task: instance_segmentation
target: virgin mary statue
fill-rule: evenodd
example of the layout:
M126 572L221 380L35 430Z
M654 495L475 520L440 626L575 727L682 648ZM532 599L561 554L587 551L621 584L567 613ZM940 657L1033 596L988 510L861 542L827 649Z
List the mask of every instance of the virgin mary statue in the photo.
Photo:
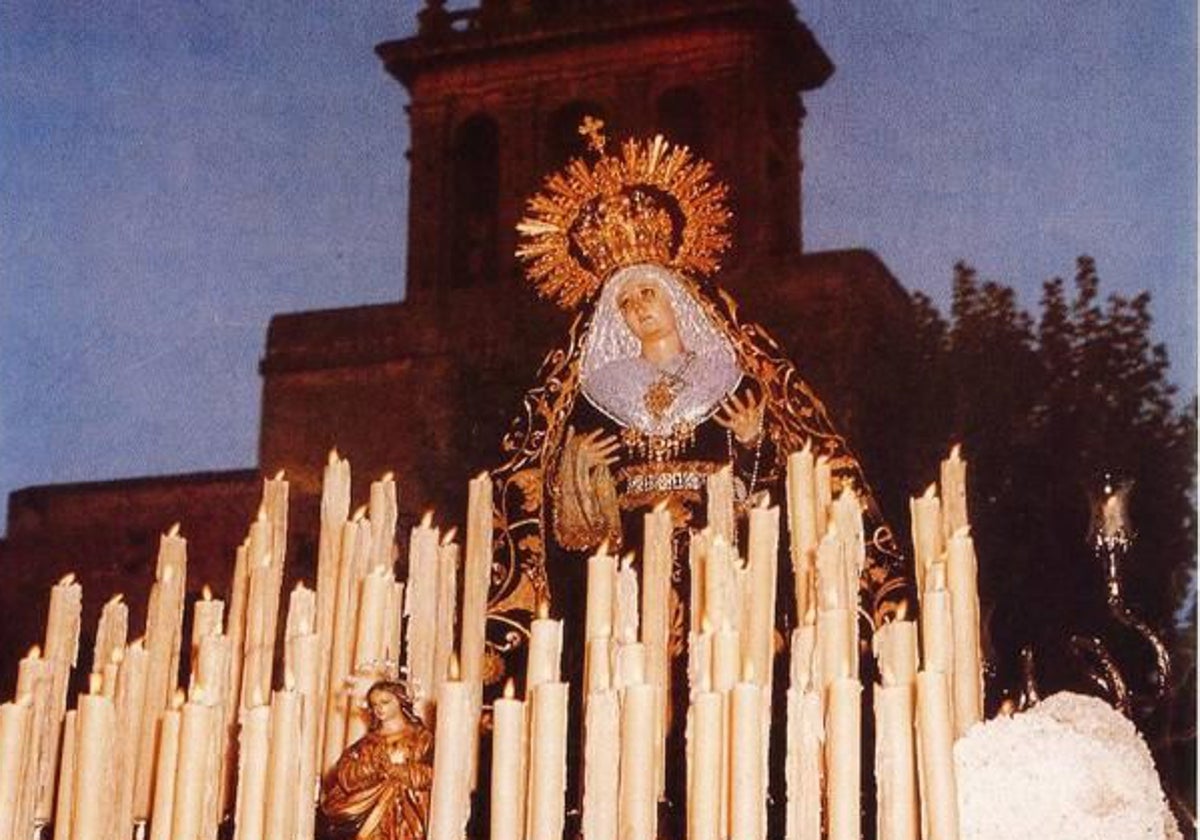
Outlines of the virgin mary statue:
M787 455L806 446L830 462L834 493L851 486L864 504L868 560L861 579L860 600L864 622L878 620L908 593L904 561L879 515L859 464L820 403L772 338L760 326L740 321L732 298L709 282L728 243L726 188L712 179L710 165L659 136L647 141L627 140L616 154L608 153L598 120L586 120L580 131L589 138L593 160L576 159L547 180L518 227L527 277L539 294L577 313L565 344L550 353L504 443L506 462L495 472L500 539L497 560L501 584L493 590L490 612L493 640L505 669L520 673L509 661L522 646L529 620L541 604L564 621L565 678L578 685L583 654L583 615L587 555L605 543L610 551L637 551L643 513L663 505L672 515L675 548L672 602L675 651L683 651L689 583L686 545L690 531L706 527L706 481L726 466L732 469L736 509L742 515L765 495L782 502ZM790 573L780 577L778 628L783 639L793 621Z

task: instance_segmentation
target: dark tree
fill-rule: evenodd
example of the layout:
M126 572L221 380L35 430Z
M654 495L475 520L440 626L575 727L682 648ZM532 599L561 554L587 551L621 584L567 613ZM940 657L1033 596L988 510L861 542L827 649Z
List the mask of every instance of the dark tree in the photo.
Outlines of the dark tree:
M1131 518L1138 537L1125 565L1125 596L1133 608L1171 642L1175 655L1175 720L1162 710L1141 723L1157 743L1159 760L1176 766L1176 786L1194 787L1195 593L1192 574L1195 567L1196 405L1181 408L1168 375L1167 350L1150 339L1150 295L1102 297L1094 260L1080 256L1072 288L1058 277L1045 284L1038 319L1021 310L1010 287L979 280L970 266L956 264L950 320L945 320L925 296L914 295L922 375L913 388L915 427L924 431L912 449L924 464L934 463L947 441L961 441L971 465L969 487L972 524L980 561L987 653L996 670L988 689L992 706L1018 685L1018 651L1028 644L1036 652L1043 691L1081 687L1081 673L1067 643L1073 632L1094 635L1106 641L1135 690L1146 691L1151 652L1141 640L1112 619L1105 604L1104 576L1086 541L1090 518L1089 495L1107 473L1132 481Z

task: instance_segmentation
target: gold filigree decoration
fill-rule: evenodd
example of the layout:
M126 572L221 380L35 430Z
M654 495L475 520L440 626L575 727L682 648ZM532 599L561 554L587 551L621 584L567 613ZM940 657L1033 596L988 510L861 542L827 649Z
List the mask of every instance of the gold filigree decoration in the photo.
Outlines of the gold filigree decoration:
M541 191L528 201L527 214L516 227L522 239L516 253L525 262L527 278L540 295L569 310L594 296L607 278L617 270L635 264L654 263L693 277L710 275L719 268L719 257L729 245L727 187L712 178L711 164L694 156L686 146L674 145L659 135L647 141L626 140L617 155L606 154L601 121L587 117L580 129L597 157L593 164L578 158L547 178Z

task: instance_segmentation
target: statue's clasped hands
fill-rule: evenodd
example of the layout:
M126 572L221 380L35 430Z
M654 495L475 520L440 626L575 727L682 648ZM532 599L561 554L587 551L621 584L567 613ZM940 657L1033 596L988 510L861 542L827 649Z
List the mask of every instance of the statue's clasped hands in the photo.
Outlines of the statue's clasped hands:
M714 418L717 423L731 432L738 442L745 446L751 446L756 443L761 433L765 406L765 397L755 395L752 391L740 399L736 394L732 394L722 401L721 410Z

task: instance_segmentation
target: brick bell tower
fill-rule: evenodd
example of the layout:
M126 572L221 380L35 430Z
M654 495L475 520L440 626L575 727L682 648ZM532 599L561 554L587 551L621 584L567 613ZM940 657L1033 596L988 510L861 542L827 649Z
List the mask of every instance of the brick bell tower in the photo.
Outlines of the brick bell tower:
M601 116L612 139L661 133L713 162L717 176L731 187L735 247L724 263L732 270L744 254L787 256L799 254L801 246L800 126L805 112L800 95L825 83L834 65L787 0L483 0L481 7L448 12L441 0L431 0L419 14L416 36L376 46L385 68L410 91L411 165L407 290L413 302L446 290L520 283L520 267L513 255L523 203L545 176L585 150L576 129L583 115Z

